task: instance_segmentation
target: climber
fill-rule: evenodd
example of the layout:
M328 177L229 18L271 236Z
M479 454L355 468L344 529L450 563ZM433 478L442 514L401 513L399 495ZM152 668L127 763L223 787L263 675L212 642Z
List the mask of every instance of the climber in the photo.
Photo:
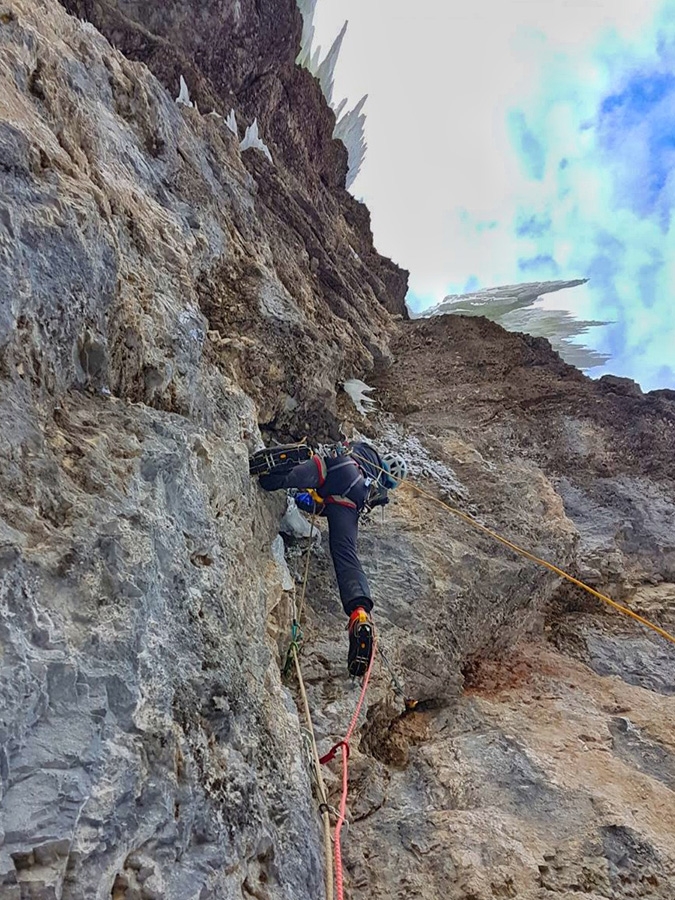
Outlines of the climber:
M288 462L275 466L268 449L261 451L252 458L250 467L253 474L260 474L259 482L266 491L294 488L306 493L296 494L296 501L301 509L327 517L329 529L329 545L344 611L349 617L347 629L349 633L348 669L350 675L361 678L369 666L373 644L373 629L369 614L373 606L368 582L357 554L357 537L359 516L363 511L388 502L387 491L395 488L407 474L406 462L396 454L388 453L381 456L372 445L364 442L351 444L342 444L290 466ZM261 473L256 461L264 456L267 472ZM299 458L309 456L308 451Z

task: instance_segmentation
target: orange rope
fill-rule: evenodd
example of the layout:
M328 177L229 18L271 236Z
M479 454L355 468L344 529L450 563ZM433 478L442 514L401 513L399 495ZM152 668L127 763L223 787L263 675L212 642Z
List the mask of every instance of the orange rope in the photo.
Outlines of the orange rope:
M544 567L592 595L622 614L633 619L651 630L675 645L675 637L669 632L571 575L559 567L539 557L477 521L471 516L451 506L411 481L395 478L384 469L365 459L354 452L354 457L362 460L395 480L400 484L405 484L420 495L432 501L476 529L481 531L523 557Z
M424 497L436 503L451 513L499 542L521 556L544 567L582 589L624 615L637 621L644 626L652 630L671 643L675 644L675 636L632 610L586 584L559 567L535 555L480 523L467 514L456 509L428 492L409 482L404 482Z

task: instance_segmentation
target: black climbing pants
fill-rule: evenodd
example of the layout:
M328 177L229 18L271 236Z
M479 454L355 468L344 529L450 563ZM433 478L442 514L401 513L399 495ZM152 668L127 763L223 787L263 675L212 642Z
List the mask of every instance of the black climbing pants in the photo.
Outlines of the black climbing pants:
M337 504L326 504L326 516L329 527L329 547L334 566L343 608L348 615L360 605L370 613L373 606L368 582L357 553L358 517L358 510Z
M348 615L356 608L361 606L369 612L373 606L368 582L357 553L357 542L359 513L357 509L339 504L327 502L323 514L327 518L329 529L329 547L337 579L341 601L344 609ZM259 478L262 488L268 491L286 488L317 489L321 480L318 467L313 458L296 466L288 473L273 472ZM336 484L331 490L338 493L342 486ZM340 477L345 476L344 470L340 470Z

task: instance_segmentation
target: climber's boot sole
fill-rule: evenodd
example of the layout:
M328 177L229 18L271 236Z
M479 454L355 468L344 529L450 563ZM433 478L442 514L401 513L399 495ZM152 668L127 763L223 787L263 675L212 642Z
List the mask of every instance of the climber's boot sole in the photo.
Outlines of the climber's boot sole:
M366 673L371 661L374 639L373 623L367 622L357 622L350 631L349 636L348 671L350 676L361 679Z

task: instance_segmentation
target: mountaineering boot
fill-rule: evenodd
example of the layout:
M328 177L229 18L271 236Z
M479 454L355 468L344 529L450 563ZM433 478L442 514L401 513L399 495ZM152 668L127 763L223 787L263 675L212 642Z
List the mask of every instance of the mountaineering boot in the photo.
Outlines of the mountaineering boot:
M372 623L367 612L361 607L357 607L350 615L348 627L349 637L348 670L351 677L360 677L364 676L369 666L372 654L374 633Z

